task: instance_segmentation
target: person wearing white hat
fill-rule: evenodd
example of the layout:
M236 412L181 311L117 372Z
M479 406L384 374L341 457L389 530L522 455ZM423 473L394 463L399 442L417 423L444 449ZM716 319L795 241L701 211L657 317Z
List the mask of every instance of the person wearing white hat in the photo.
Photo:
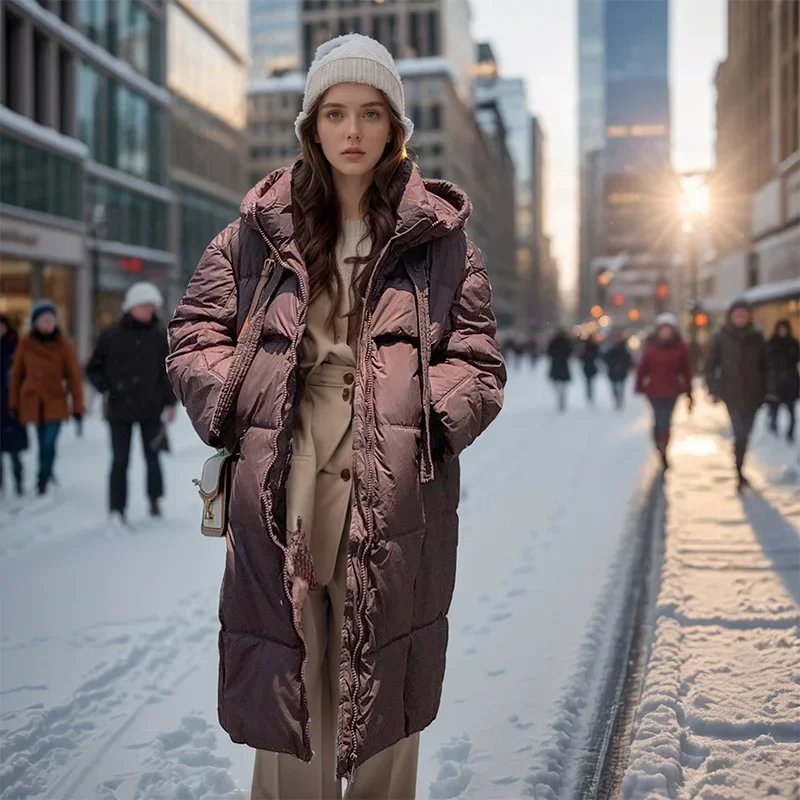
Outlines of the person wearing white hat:
M290 168L269 174L246 195L239 219L211 242L170 325L169 375L195 429L207 443L240 452L229 505L228 555L221 599L219 717L232 739L257 749L251 792L252 800L331 800L342 797L342 778L348 800L415 797L419 733L436 718L444 677L448 609L455 582L459 455L499 414L506 375L498 344L484 259L464 231L472 204L459 188L445 181L425 181L405 150L413 130L398 69L383 44L353 33L320 45L308 73L303 104L295 125L303 154Z
M147 474L146 484L150 515L156 517L161 515L160 500L164 493L164 483L158 455L165 445L164 421L174 420L175 397L166 374L165 361L168 351L166 335L157 315L163 304L163 296L156 285L142 280L130 286L123 299L121 319L101 332L86 369L87 376L96 390L104 396L104 412L109 425L112 453L108 500L112 524L127 527L127 474L133 426L138 425L140 429Z

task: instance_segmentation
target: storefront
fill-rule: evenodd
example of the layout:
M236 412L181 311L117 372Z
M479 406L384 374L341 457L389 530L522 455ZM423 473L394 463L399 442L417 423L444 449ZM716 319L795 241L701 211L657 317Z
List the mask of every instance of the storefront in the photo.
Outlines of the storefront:
M90 306L90 279L85 249L83 227L80 223L25 211L6 212L5 208L0 217L0 311L10 317L22 331L27 330L31 304L40 298L50 298L57 308L61 327L74 340L82 358L87 356L91 335L88 310Z
M98 282L98 290L94 299L94 314L95 330L99 331L117 319L120 315L125 292L134 283L140 281L149 281L157 285L167 299L172 272L174 268L173 256L168 255L170 261L166 262L145 258L129 253L119 255L106 252L97 254ZM111 243L112 248L117 243Z

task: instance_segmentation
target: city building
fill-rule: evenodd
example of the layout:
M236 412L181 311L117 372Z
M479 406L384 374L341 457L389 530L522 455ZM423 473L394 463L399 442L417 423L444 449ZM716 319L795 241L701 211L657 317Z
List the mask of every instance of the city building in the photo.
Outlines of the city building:
M721 316L733 296L759 288L758 296L770 295L781 314L789 308L788 300L780 295L781 284L791 296L800 273L800 57L800 4L795 0L770 0L760 3L728 2L728 56L718 69L716 166L711 182L710 231L717 258L703 268L703 301L711 312ZM795 301L791 315L796 334L800 329L800 318Z
M301 0L250 0L249 51L250 62L248 80L255 81L286 72L301 70Z
M167 132L170 97L165 88L164 4L150 0L118 0L114 3L71 2L67 0L0 0L0 37L4 55L0 62L0 310L19 321L26 320L32 299L47 295L57 304L63 328L75 338L80 356L86 357L97 330L119 314L122 295L131 282L146 278L167 289L175 279L174 217L175 195L168 186Z
M217 233L238 217L241 200L248 187L248 158L246 90L247 73L248 1L221 3L216 0L169 0L168 9L167 87L172 95L169 141L169 179L178 199L175 223L177 233L178 273L170 292L170 303L176 303L192 275L205 248Z
M580 108L579 135L580 178L580 313L585 316L588 306L598 304L603 293L616 296L619 312L633 310L645 324L664 307L664 298L657 295L657 288L668 278L674 261L674 239L679 227L676 180L671 168L669 88L668 78L669 0L579 0L579 86ZM627 273L624 292L617 286L599 283L602 275L617 281L618 273L605 269L610 258L624 265L619 270Z
M515 310L513 281L515 258L514 166L506 145L498 142L499 128L491 136L481 129L472 108L465 104L458 93L452 65L443 57L399 59L397 65L404 83L407 112L415 123L415 133L409 145L410 156L418 162L424 176L433 179L445 178L456 183L469 195L473 205L473 213L468 224L469 234L483 253L498 300L498 308L503 326L512 327ZM305 77L302 72L293 72L252 82L248 86L248 113L251 154L250 179L255 182L273 170L288 165L300 152L294 129L294 121L301 106Z
M253 81L290 71L306 71L318 46L329 39L347 33L359 33L370 36L383 43L396 59L442 56L449 62L453 70L456 92L464 103L470 105L475 54L470 28L472 11L467 0L251 0L250 27L251 65L249 79Z
M501 77L497 61L489 43L479 43L478 48L474 87L475 102L478 107L487 100L496 103L505 125L507 145L515 166L515 217L517 290L516 295L516 329L523 335L541 329L558 318L553 316L554 310L559 308L558 298L552 297L544 287L554 285L552 280L543 283L542 275L546 267L545 232L546 228L545 209L545 138L539 122L528 113L526 87L523 78Z

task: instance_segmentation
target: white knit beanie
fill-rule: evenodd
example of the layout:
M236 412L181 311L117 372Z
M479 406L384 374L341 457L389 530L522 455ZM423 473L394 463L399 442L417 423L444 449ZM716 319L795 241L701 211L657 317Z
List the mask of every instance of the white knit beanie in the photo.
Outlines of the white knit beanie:
M679 321L677 316L671 312L665 312L660 314L656 318L656 327L668 326L677 329L679 326Z
M302 123L308 116L315 102L332 86L343 83L357 83L369 85L383 92L392 106L403 119L403 124L406 130L406 141L411 138L414 128L413 122L405 116L405 101L402 81L391 54L381 43L367 36L353 33L334 38L319 46L307 76L302 109L295 122L296 136L301 139L300 128Z
M163 307L163 297L157 286L150 282L146 281L141 281L131 285L126 292L123 303L122 308L123 313L127 313L133 308L138 305L154 305L157 309Z

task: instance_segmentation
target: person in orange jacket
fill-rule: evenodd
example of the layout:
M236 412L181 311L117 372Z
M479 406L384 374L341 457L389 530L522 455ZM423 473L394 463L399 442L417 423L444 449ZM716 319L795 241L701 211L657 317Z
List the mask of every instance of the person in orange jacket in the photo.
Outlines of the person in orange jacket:
M80 368L73 345L59 329L55 306L47 299L35 302L31 312L31 330L20 342L14 359L9 396L9 408L21 425L33 424L37 427L39 464L37 484L38 494L43 495L52 479L56 450L56 444L62 423L72 415L77 423L79 436L82 431L82 420L85 410Z

